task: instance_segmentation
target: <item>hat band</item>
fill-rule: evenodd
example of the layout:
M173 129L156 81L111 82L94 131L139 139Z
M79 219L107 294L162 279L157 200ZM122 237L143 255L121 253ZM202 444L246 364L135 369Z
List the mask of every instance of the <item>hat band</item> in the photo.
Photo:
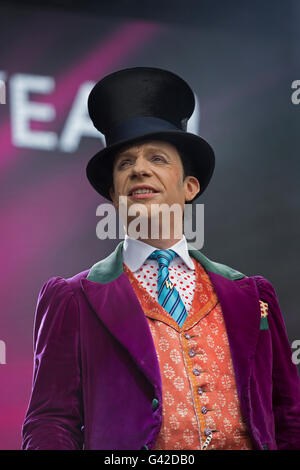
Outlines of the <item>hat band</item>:
M171 130L182 131L182 129L176 126L170 122L159 118L155 118L147 116L142 117L138 116L140 117L135 117L118 124L115 127L111 126L109 130L105 136L106 141L106 145L109 146L120 141L126 140L141 136L145 134L149 134L155 132L166 131Z

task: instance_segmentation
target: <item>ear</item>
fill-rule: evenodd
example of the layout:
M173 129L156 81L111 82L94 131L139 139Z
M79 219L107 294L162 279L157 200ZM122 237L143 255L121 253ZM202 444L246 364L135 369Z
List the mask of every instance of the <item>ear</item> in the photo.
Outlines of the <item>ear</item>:
M112 199L112 200L114 204L115 195L114 188L111 186L109 190L109 194L111 199Z
M187 176L184 181L185 191L185 200L187 201L191 201L200 191L200 184L197 178L193 176Z
M119 203L118 199L115 194L113 186L111 186L109 190L109 194L112 200L114 206L118 211L119 207Z
M112 200L113 200L114 196L114 191L113 187L110 187L109 192L109 194Z

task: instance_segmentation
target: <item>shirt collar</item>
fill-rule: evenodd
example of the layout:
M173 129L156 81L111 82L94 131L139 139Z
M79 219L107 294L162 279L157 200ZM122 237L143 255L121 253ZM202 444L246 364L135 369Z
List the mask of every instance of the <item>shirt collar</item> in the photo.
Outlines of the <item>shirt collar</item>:
M146 243L139 240L134 239L125 234L125 239L124 241L122 255L123 253L123 260L130 270L134 272L142 266L145 261L149 256L156 248ZM174 250L177 254L185 263L190 269L194 270L195 268L194 264L188 252L187 242L184 234L182 239L175 243L170 249Z

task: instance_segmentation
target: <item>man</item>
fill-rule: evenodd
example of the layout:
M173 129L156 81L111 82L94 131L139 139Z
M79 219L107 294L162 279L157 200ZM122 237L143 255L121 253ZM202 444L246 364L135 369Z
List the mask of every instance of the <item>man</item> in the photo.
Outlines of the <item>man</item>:
M36 311L34 337L34 373L32 393L23 428L23 449L165 449L169 450L190 449L300 449L300 385L296 367L291 360L291 351L275 291L269 281L260 276L248 277L232 268L212 261L187 244L182 228L182 214L186 203L192 203L207 187L214 169L214 152L202 137L186 132L186 124L195 107L193 92L184 80L169 71L147 67L138 67L114 72L98 82L89 95L89 112L95 126L105 135L107 146L92 158L87 167L87 176L93 187L119 209L123 197L127 204L126 230L134 219L132 210L138 203L148 224L144 237L133 238L129 232L112 254L89 269L68 279L57 277L50 279L41 290ZM170 218L170 233L166 239L161 213L156 207L160 204L180 207L179 215ZM152 228L158 220L158 238L152 237Z

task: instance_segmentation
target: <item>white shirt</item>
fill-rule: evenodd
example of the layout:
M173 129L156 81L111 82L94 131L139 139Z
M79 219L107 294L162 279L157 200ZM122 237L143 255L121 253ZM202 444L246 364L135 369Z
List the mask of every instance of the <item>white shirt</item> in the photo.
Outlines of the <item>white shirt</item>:
M157 289L157 279L159 268L157 260L151 259L147 259L150 254L157 249L159 249L139 240L134 239L125 234L125 238L123 246L123 260L127 267L132 271L134 276L154 299L158 302ZM184 234L182 239L169 248L175 251L178 256L170 262L169 269L169 275L170 279L179 293L181 298L188 312L191 306L195 288L195 266L188 252L187 243Z

